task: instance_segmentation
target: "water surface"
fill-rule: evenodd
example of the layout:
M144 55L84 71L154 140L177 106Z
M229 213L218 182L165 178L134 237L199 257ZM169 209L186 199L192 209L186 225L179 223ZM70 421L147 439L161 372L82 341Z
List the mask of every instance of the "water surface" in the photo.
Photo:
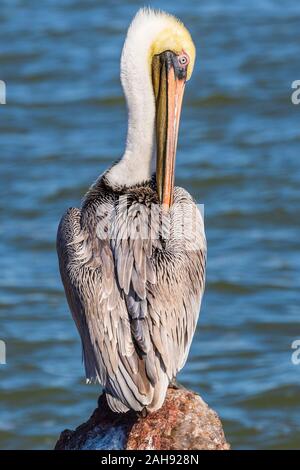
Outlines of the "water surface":
M209 249L206 293L189 360L179 379L197 392L221 415L227 437L233 448L300 448L300 367L291 363L291 342L300 337L299 318L299 257L300 107L290 104L291 82L300 78L300 6L294 1L279 2L268 0L257 2L211 0L175 2L163 0L154 4L179 16L191 30L198 52L194 75L186 90L177 161L177 183L188 189L205 207L206 230ZM7 365L0 365L0 448L52 448L61 430L74 427L86 419L95 407L98 391L97 386L85 386L79 339L68 310L58 272L55 245L57 223L67 206L77 206L90 184L108 165L122 154L126 130L126 111L119 80L119 58L125 32L131 17L142 3L92 0L2 0L0 10L0 79L7 82L7 104L0 107L0 338L7 343Z

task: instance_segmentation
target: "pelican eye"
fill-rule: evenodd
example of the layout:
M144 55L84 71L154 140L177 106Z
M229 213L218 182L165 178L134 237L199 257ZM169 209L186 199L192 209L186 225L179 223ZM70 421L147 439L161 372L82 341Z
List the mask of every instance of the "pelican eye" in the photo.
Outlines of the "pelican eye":
M178 57L178 61L181 66L185 66L188 65L189 61L189 59L187 55L185 54L183 54Z

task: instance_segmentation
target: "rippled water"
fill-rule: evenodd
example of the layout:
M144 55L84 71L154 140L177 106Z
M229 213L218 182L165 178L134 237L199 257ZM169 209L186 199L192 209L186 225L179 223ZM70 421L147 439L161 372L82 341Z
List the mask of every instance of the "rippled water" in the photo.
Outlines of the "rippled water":
M211 0L175 2L163 0L154 4L178 15L190 28L198 49L197 64L192 81L187 85L178 152L177 183L187 188L205 207L206 227L209 249L207 288L197 331L188 363L181 375L181 382L199 392L221 416L228 439L234 448L300 448L300 367L291 363L291 342L300 337L299 318L299 256L300 108L290 103L291 82L300 78L300 8L298 2L265 0L257 2ZM126 113L118 76L120 51L129 20L142 3L92 0L2 0L0 10L0 79L7 82L7 104L0 107L0 236L0 338L7 343L7 365L0 365L0 448L52 448L61 430L81 423L95 407L98 390L96 386L85 386L79 339L68 310L58 273L55 246L57 224L65 208L77 205L90 184L123 150L126 127Z

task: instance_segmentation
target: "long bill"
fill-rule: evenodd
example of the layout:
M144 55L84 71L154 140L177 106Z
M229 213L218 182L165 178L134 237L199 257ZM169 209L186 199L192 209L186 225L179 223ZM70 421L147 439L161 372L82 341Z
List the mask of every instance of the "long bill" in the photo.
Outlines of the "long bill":
M156 102L156 141L157 145L156 154L156 181L159 200L162 205L168 208L172 205L173 201L175 170L175 165L178 135L181 110L185 84L185 79L178 76L176 68L174 65L174 56L172 52L166 52L157 57L153 62L153 83Z

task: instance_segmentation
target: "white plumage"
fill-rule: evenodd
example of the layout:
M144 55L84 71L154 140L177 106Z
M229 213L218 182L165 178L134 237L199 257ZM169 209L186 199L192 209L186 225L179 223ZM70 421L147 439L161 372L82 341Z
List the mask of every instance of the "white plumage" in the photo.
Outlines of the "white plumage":
M125 151L122 160L112 168L107 176L108 181L113 185L134 185L150 179L155 169L155 134L154 130L155 114L155 104L151 74L149 66L149 51L162 31L167 29L184 28L182 24L172 16L162 11L155 11L149 8L141 8L134 18L128 30L121 57L121 81L126 99L128 111L128 128Z

